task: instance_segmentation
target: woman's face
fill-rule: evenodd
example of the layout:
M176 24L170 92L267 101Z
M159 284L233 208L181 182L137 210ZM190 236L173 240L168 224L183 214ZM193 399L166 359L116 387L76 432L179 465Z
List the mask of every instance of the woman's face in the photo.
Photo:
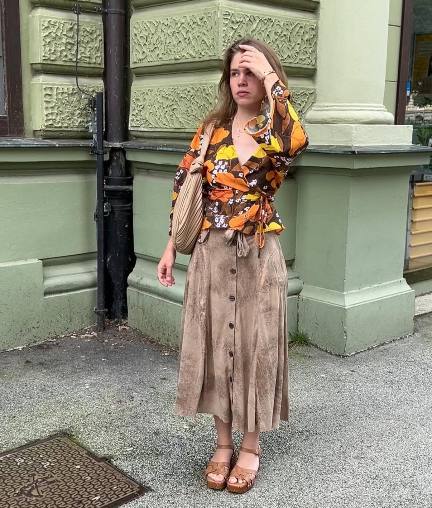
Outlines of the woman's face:
M249 68L239 67L239 63L241 58L241 52L236 52L232 58L230 66L230 87L233 99L238 106L244 106L248 108L255 106L259 107L259 106L265 95L265 90L262 83Z

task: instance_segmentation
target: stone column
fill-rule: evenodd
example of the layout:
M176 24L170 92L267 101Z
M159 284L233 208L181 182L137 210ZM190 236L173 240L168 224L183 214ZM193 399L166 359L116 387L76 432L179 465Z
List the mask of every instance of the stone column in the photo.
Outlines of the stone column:
M321 0L318 45L317 101L306 115L306 127L312 144L301 160L297 176L298 189L297 226L295 269L305 283L299 297L298 329L308 334L313 343L331 352L347 355L413 332L414 292L404 280L403 271L406 233L409 174L414 167L427 162L429 155L424 149L411 146L412 127L393 125L393 116L383 106L386 66L389 0Z
M320 8L316 102L306 115L310 137L313 144L353 144L357 145L378 144L411 144L411 129L406 126L395 127L393 115L383 106L386 68L389 8L389 0L364 0L360 3L356 0L322 0Z

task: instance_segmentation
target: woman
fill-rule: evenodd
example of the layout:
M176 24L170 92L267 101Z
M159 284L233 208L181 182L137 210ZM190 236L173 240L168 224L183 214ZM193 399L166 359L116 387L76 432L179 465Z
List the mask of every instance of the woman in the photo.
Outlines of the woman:
M287 271L278 236L284 227L273 205L274 194L290 171L290 163L308 145L308 139L290 102L287 80L278 57L270 47L254 39L244 39L234 43L226 50L223 71L219 86L219 103L199 127L175 175L172 208L192 161L198 155L203 132L213 123L214 127L203 170L203 195L205 211L201 233L191 257L187 272L182 319L181 349L175 413L184 416L204 412L214 415L218 446L205 471L208 487L218 489L226 487L232 492L245 492L253 486L259 465L259 432L278 428L280 420L288 420L288 362L286 310L287 288ZM158 279L164 286L172 286L175 282L172 271L176 253L170 238L158 266ZM232 428L245 432L235 467L230 471L234 454Z

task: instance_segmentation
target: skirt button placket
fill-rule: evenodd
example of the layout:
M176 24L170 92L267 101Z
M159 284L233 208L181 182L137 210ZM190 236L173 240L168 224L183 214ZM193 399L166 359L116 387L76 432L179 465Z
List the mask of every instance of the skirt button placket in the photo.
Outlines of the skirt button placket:
M233 383L234 379L234 370L235 348L235 335L236 311L237 289L237 261L238 261L236 244L234 243L232 250L235 265L230 270L231 275L228 287L229 291L228 296L229 300L233 302L233 309L231 315L232 319L228 323L228 328L231 333L230 337L228 354L230 358L230 369L229 384L231 403L231 407L233 407L233 399L234 387Z

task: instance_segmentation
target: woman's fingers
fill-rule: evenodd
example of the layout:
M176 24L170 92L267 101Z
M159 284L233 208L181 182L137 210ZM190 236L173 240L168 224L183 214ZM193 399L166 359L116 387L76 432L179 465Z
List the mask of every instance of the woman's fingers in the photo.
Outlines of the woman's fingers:
M258 49L251 45L244 44L240 44L239 47L245 50L250 51L255 53L260 52Z
M165 268L161 265L159 263L157 270L157 275L158 279L161 284L165 285Z
M176 283L173 275L172 272L172 266L171 266L167 264L163 263L158 265L157 274L158 279L161 284L165 286L170 286Z
M169 285L175 284L174 283L174 278L172 274L172 266L168 265L166 267L166 280L168 284Z

